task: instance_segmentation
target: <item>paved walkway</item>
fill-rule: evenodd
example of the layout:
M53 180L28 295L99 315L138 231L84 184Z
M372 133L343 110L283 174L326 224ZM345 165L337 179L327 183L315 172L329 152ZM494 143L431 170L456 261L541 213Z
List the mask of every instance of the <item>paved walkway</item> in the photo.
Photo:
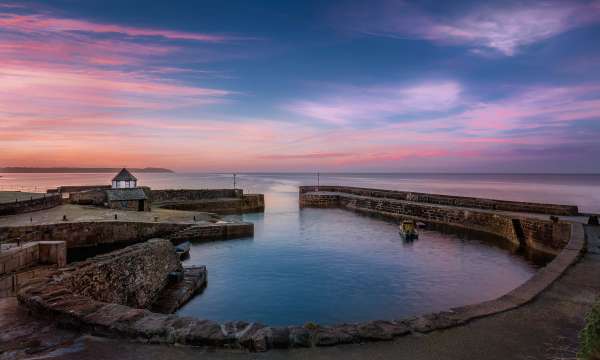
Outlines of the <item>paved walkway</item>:
M584 317L600 294L600 227L586 227L588 242L588 253L556 282L532 302L517 309L471 322L463 326L424 335L409 335L390 342L337 346L338 347L286 350L273 350L266 353L253 354L219 350L215 351L185 347L175 347L148 345L86 336L74 339L64 334L65 341L74 345L66 347L50 348L45 352L54 355L56 359L134 359L146 360L155 359L300 359L312 360L327 359L502 359L532 360L539 359L575 359L578 341L578 334L584 323ZM14 299L0 301L1 310L19 313ZM14 333L15 320L7 325L5 317L0 316L0 329L7 329L7 334ZM20 312L20 327L37 323L32 319L25 319ZM3 336L0 341L6 341L8 336Z
M12 203L16 201L16 200L21 201L34 199L41 198L47 195L43 193L35 193L16 191L0 191L0 203Z
M67 204L48 209L34 212L0 217L0 226L20 226L37 225L57 223L62 223L63 215L66 215L69 222L104 221L114 221L114 216L116 213L119 221L131 221L154 222L156 217L159 222L173 222L194 224L194 215L198 223L205 223L216 218L210 214L205 212L171 210L158 208L154 208L148 212L143 212L112 209L93 206L89 206Z

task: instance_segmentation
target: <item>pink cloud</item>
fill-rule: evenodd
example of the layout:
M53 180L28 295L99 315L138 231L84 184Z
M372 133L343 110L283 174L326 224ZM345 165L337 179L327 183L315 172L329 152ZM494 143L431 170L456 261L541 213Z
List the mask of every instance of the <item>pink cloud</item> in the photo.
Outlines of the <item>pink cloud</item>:
M0 28L11 31L15 31L27 33L71 32L73 31L95 33L112 33L135 37L160 37L173 40L189 40L205 42L224 42L233 40L235 38L222 35L206 34L190 32L134 27L111 24L105 24L88 21L53 17L45 15L40 15L0 14Z

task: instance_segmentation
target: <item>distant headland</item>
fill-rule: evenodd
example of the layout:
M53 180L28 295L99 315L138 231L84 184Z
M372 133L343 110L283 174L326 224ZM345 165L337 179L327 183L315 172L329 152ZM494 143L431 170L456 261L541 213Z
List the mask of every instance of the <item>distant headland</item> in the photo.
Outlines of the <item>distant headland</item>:
M122 168L91 168L69 167L5 167L0 169L0 173L113 173L117 172ZM147 168L128 168L130 171L140 173L174 173L174 171L169 169L163 168L145 167Z

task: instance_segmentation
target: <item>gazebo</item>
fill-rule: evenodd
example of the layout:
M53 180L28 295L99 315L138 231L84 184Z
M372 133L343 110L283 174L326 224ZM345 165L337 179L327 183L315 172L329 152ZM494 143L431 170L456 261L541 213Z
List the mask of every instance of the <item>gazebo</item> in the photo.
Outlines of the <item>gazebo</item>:
M132 189L137 187L137 178L130 173L125 167L112 179L112 189Z
M130 173L125 167L112 179L112 188L105 191L107 198L107 203L109 208L125 210L146 211L150 211L151 208L150 203L151 201L149 197L146 193L150 188L137 187L137 178Z

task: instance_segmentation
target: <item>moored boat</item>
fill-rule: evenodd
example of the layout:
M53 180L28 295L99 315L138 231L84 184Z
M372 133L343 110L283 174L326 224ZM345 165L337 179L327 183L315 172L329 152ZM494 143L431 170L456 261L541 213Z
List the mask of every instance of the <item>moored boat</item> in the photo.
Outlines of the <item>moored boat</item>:
M400 224L399 229L399 233L401 238L406 241L409 241L418 239L418 233L416 229L416 225L414 221L410 220L405 220Z
M180 259L182 259L188 256L189 256L190 246L190 242L186 241L186 242L180 244L175 247L175 250L177 254L178 254Z

